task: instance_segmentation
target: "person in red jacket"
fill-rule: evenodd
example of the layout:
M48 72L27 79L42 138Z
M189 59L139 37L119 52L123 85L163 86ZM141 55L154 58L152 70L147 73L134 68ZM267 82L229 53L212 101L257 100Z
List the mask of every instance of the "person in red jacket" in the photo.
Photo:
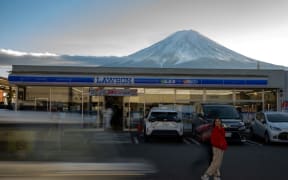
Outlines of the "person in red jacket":
M214 180L220 180L220 168L222 163L224 152L227 148L227 144L225 136L225 130L222 125L222 122L220 118L215 118L214 122L213 123L213 128L210 139L212 147L213 153L213 157L212 161L210 165L203 176L201 176L201 179L204 180L209 180L209 177L212 176L214 177Z

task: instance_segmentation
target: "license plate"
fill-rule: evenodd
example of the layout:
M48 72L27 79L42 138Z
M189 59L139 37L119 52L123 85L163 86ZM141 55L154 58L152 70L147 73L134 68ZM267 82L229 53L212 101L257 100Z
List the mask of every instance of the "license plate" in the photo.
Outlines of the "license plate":
M231 137L232 135L232 133L230 132L226 132L225 135L225 137Z

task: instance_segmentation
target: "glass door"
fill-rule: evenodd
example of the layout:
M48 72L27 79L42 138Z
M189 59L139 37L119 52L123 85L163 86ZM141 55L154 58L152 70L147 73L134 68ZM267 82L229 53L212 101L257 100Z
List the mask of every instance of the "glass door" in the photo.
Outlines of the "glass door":
M144 107L145 101L145 97L144 88L131 88L130 90L133 92L138 92L136 93L130 94L130 96L124 96L123 99L123 130L126 131L132 131L141 130L143 126L144 115L145 105Z
M127 96L129 97L124 97L123 102L123 130L126 131L135 131L142 127L144 115L144 104L145 103L141 102L141 98L138 96Z
M102 129L104 130L104 121L105 105L105 101L104 96L93 96L92 99L92 111L95 112L96 116L95 124L95 128Z

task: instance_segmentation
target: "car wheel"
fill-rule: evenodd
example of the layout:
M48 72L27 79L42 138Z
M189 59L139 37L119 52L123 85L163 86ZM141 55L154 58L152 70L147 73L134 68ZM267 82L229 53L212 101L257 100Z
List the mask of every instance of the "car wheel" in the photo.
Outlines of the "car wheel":
M146 127L144 127L144 141L147 142L149 141L149 137L146 133Z
M254 131L252 127L250 127L250 137L251 139L255 139L255 135Z
M269 134L266 132L264 136L264 138L265 144L269 144L270 142Z
M183 136L178 136L177 138L177 142L183 142Z
M196 136L196 132L194 124L192 127L192 137L195 137Z

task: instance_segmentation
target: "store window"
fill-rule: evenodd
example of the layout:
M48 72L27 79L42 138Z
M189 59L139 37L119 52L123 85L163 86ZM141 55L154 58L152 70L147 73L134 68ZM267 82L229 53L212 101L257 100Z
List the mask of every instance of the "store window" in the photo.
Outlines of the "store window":
M50 103L51 103L51 107L50 107L52 112L64 112L69 110L69 105L70 97L69 99L71 92L71 88L69 87L57 87L47 88L46 86L46 89L50 89L50 96L49 96L51 100Z
M50 88L45 87L33 86L25 86L27 87L22 87L18 89L18 101L19 109L22 110L28 110L45 111L49 111L49 98Z
M197 103L202 102L203 100L203 90L182 89L176 89L176 108L178 112L179 117L182 119L184 126L184 130L190 130L191 132L192 115L193 117L194 108L194 104Z
M249 113L253 112L254 113L262 110L263 102L262 96L263 94L263 90L261 89L253 89L249 90L249 89L247 90L235 90L235 94L236 100L235 99L236 106L241 107L241 111L244 113L249 112Z
M145 106L144 108L145 100L145 96L144 92L145 92L144 88L130 88L137 90L137 96L125 96L123 102L124 100L124 113L123 111L124 118L123 116L124 122L124 129L135 129L141 124L144 117L144 112Z
M264 91L265 107L264 107L266 111L277 111L277 90L273 90L273 89L271 90L266 90Z
M147 114L152 107L164 106L167 107L171 108L175 108L175 89L171 88L146 88L145 91L145 114Z
M211 103L224 103L233 104L233 90L206 90L205 93L206 100L204 101Z
M237 90L235 91L236 95L236 100L239 101L239 100L242 101L248 100L249 101L261 101L262 99L262 91L264 90L260 89L258 90Z

